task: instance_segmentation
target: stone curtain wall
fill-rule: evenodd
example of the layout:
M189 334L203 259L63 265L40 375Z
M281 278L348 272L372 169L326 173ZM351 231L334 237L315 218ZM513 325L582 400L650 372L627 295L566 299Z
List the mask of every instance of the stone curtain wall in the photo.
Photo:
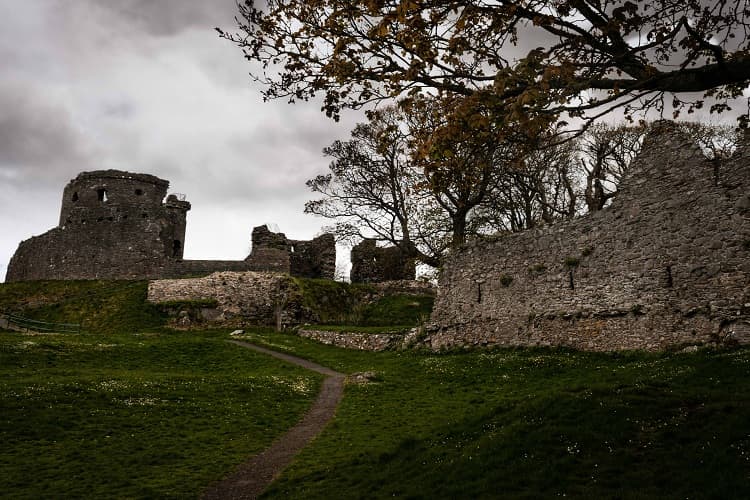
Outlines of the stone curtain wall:
M707 161L697 146L680 134L670 122L659 122L645 140L643 149L610 208L566 223L470 243L450 257L441 274L438 295L425 342L431 348L479 345L557 345L592 350L641 349L654 350L674 346L720 342L750 343L750 140L746 137L731 160Z

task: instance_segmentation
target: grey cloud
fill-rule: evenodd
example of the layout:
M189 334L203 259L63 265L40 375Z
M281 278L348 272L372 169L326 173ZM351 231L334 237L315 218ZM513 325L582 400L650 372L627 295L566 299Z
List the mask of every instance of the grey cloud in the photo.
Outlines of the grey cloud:
M42 89L27 83L23 84L15 83L0 83L0 172L6 178L21 180L32 177L36 183L42 173L47 178L61 179L69 176L72 170L86 168L90 165L91 152L86 140L73 124L71 114L65 106L49 99L42 93Z
M208 1L204 0L122 0L118 1L104 0L91 0L94 5L109 10L116 19L123 21L153 36L172 36L184 30L196 27L210 29L216 26L225 26L232 23L237 10L235 0Z

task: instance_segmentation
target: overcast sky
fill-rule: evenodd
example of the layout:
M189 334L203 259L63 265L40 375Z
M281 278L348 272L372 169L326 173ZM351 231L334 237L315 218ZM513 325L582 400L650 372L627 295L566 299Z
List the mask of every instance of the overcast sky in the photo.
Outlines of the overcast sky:
M324 117L316 103L290 105L283 101L265 103L248 76L250 69L239 48L219 38L213 27L233 28L236 0L0 0L0 279L4 279L7 265L19 242L57 226L63 187L80 172L111 168L152 174L171 181L170 192L185 193L193 208L188 214L185 257L193 259L243 259L249 251L251 227L273 221L292 239L308 239L319 233L326 220L302 214L304 202L311 197L304 182L327 169L328 160L321 155L321 149L337 138L346 138L360 116L350 112L338 124Z

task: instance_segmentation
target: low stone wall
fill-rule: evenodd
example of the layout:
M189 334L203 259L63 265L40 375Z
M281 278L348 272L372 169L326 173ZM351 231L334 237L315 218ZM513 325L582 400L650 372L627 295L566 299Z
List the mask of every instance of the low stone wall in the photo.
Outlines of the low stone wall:
M242 326L247 325L274 326L280 313L282 325L298 324L310 320L310 315L301 305L300 296L291 279L286 275L274 273L245 271L247 272L217 272L205 277L196 278L156 280L149 282L148 293L148 301L156 304L173 303L187 303L183 311L177 311L177 325L182 326L191 326L195 321L199 323L203 321L224 326ZM189 301L215 300L218 305L214 308L200 307L197 315L190 306Z
M413 295L417 296L428 295L434 296L436 293L436 288L429 282L413 280L391 280L369 284L376 289L378 298L391 295Z
M373 351L382 351L396 348L402 345L405 337L404 333L365 333L321 330L301 329L296 333L301 337L308 338L324 344L350 349Z

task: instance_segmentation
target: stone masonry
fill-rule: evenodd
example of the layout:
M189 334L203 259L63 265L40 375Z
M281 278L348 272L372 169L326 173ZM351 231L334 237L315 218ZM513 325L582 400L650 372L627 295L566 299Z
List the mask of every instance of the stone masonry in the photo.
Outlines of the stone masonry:
M451 255L440 276L437 300L424 343L431 348L484 345L558 345L590 350L642 349L651 350L710 343L750 343L750 136L745 139L731 159L716 161L706 160L697 146L679 133L671 122L658 122L646 138L643 147L618 195L609 208L581 218L517 234L499 235L487 241L473 241Z
M53 279L124 279L169 278L206 275L218 271L269 271L287 273L298 276L333 279L335 269L335 241L333 235L325 234L310 241L289 240L281 233L273 233L262 225L253 230L251 255L240 261L184 260L183 255L187 212L192 206L180 196L166 194L170 182L151 175L112 170L81 173L64 188L59 226L43 234L21 242L8 267L6 282Z
M216 307L201 307L196 316L178 326L190 326L194 322L225 326L264 325L268 326L276 324L277 316L281 315L282 325L298 324L311 319L301 305L299 295L291 279L287 275L278 273L245 271L247 272L217 272L201 278L167 279L149 281L147 301L158 304L175 304L181 314L189 310L191 301L215 300Z
M374 239L366 239L352 248L351 253L352 268L350 277L352 282L365 283L372 283L396 280L415 280L415 259L408 258L398 247L378 247Z
M43 234L22 242L9 263L6 281L57 279L135 278L163 274L166 266L173 261L181 259L183 254L186 214L190 207L189 203L172 194L164 201L169 185L168 181L146 174L138 174L114 170L81 173L64 188L59 226Z

